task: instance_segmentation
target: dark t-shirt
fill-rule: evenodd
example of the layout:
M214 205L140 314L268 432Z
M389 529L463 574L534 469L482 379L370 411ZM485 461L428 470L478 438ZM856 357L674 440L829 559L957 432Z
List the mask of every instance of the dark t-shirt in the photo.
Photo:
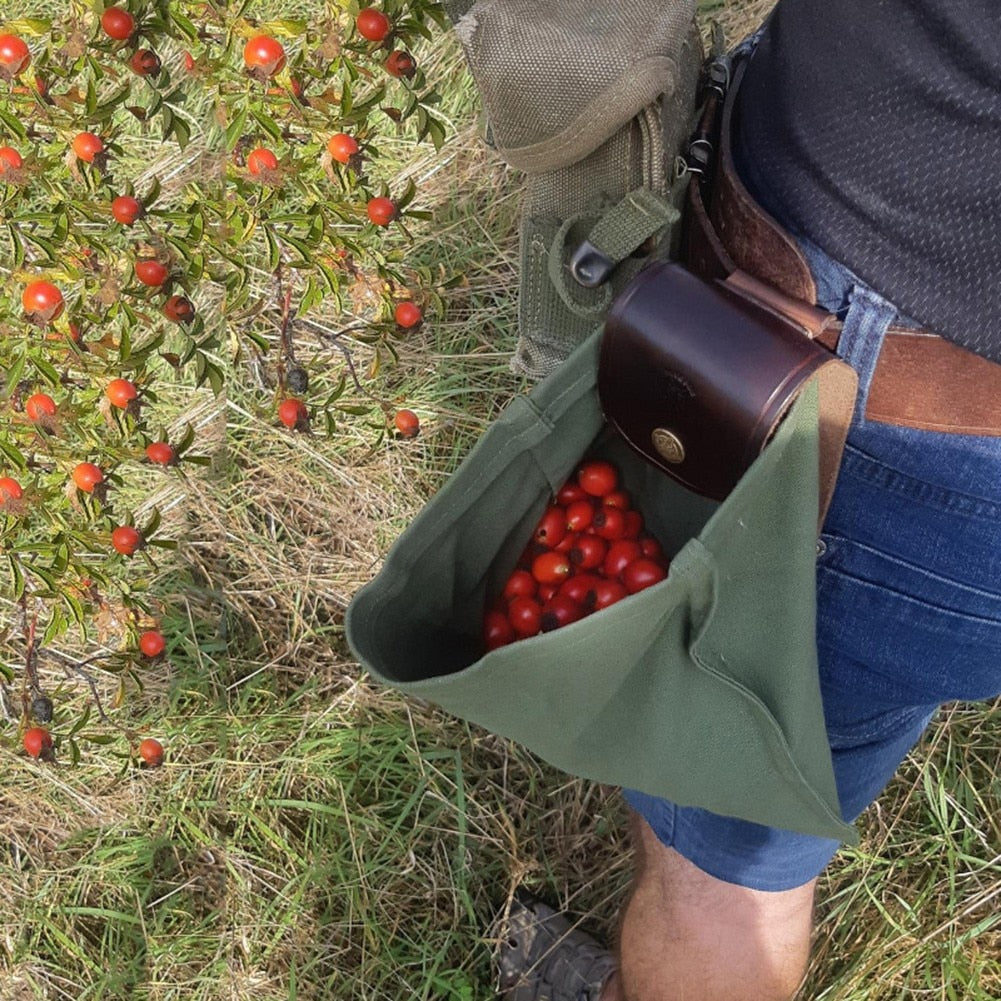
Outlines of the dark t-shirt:
M803 233L913 319L940 334L994 360L1001 360L1001 0L781 0L750 62L741 89L736 144L741 150L742 170L766 208Z

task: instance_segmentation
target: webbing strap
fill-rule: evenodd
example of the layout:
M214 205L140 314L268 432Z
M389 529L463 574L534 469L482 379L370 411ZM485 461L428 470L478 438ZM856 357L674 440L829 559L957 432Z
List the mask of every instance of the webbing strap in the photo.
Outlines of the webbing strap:
M631 192L619 203L602 216L589 233L588 240L599 252L616 263L622 261L662 228L677 222L680 217L680 211L662 196L647 188L640 188Z
M609 307L613 293L607 279L613 270L652 237L669 229L680 221L681 213L675 202L674 189L666 199L645 186L630 192L617 204L598 214L591 212L579 213L565 220L557 231L548 254L548 277L570 313L582 318L597 318ZM573 250L570 266L566 264L568 235L574 227L589 219L596 220L582 243Z

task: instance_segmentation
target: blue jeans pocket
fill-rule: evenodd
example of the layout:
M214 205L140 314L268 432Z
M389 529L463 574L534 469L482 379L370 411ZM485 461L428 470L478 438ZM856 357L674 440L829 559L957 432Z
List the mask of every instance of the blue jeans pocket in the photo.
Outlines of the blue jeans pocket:
M835 534L824 533L825 552L818 566L818 643L837 666L842 682L850 678L851 686L872 691L876 705L888 706L990 698L1001 689L1001 596L995 579L973 583L928 568L915 556L908 557Z

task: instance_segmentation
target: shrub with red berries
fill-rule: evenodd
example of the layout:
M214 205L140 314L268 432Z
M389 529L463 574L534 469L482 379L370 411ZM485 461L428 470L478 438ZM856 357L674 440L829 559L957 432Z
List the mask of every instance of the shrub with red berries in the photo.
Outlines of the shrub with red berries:
M8 730L11 739L50 716L53 742L38 751L76 760L92 729L77 729L46 690L46 672L69 674L79 699L91 700L100 725L114 732L116 716L98 696L110 682L115 709L125 706L146 672L167 666L166 651L184 648L157 625L165 610L149 589L169 562L183 518L160 510L161 499L209 464L200 430L186 420L180 398L211 399L235 384L251 417L293 442L339 433L350 420L376 444L388 437L379 373L392 364L401 335L440 308L439 273L407 259L414 224L427 221L416 182L394 180L379 158L386 139L441 146L446 133L436 94L419 71L386 60L415 50L443 18L437 2L418 0L388 14L373 4L356 13L333 4L322 18L261 21L226 4L103 2L62 7L5 22L0 37L0 245L5 282L0 283L0 365L6 373L0 473L0 571L9 584L1 646L6 664L29 665L0 675L3 706L24 706ZM128 761L146 760L137 735L122 723ZM401 438L417 434L417 424L399 430Z

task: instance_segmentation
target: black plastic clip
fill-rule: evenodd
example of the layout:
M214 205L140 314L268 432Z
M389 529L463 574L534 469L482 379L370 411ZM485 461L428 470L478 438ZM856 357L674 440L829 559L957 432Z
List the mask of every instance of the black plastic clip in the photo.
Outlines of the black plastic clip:
M588 288L594 288L604 283L608 278L615 267L615 262L586 239L577 248L572 255L569 264L571 273L576 281L581 285Z

